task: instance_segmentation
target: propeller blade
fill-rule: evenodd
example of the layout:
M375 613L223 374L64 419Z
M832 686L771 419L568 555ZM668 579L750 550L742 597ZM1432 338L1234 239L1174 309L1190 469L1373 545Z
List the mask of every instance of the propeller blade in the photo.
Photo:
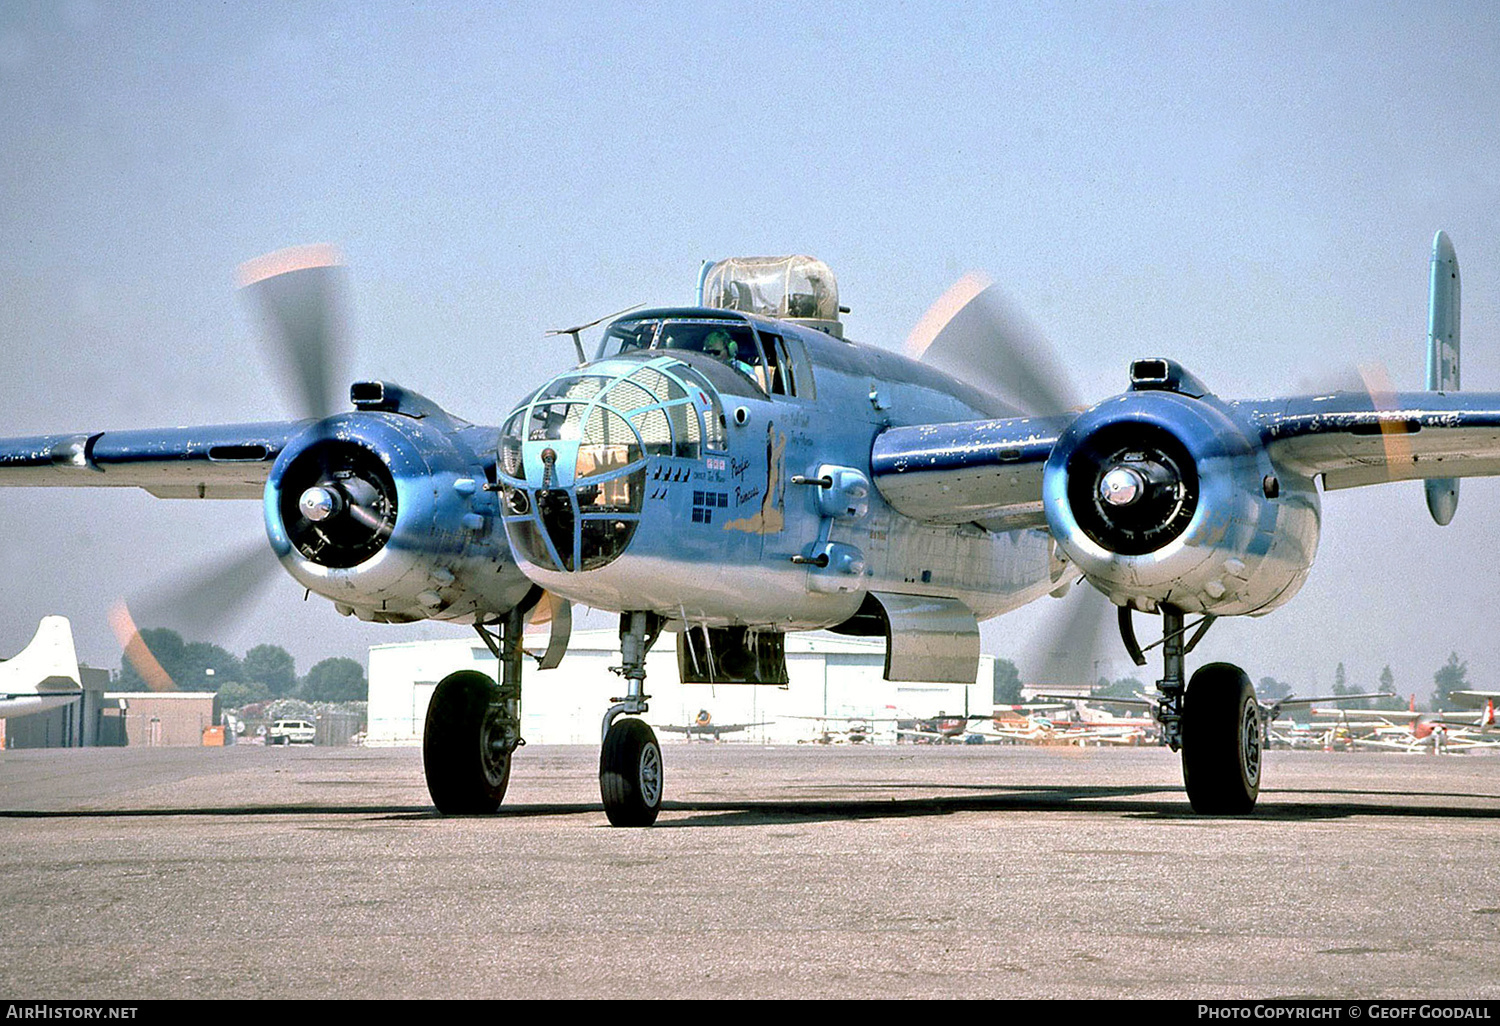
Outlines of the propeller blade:
M177 685L150 650L140 633L124 600L119 600L110 608L107 618L110 626L121 646L125 658L153 692L166 692L178 690Z
M321 419L334 413L340 406L334 383L343 361L345 344L341 294L344 286L339 253L330 245L308 245L274 252L242 264L237 273L238 287L252 295L261 308L277 346L277 363L283 368L297 394L299 415Z
M279 565L263 537L256 537L252 545L243 545L228 562L219 554L186 572L150 585L132 603L120 598L109 611L109 623L127 658L152 690L176 690L176 686L142 639L136 623L144 622L149 627L170 627L189 641L221 643L218 639L253 605L276 575Z
M1006 300L997 286L983 275L973 271L961 279L934 303L914 328L906 343L907 354L1011 403L1027 415L1059 415L1080 407L1077 391L1043 334Z
M1085 684L1092 688L1097 681L1097 663L1105 653L1102 640L1103 626L1113 615L1114 607L1093 587L1082 585L1071 588L1069 596L1056 601L1056 608L1050 610L1045 622L1027 646L1031 656L1025 661L1033 668L1026 682L1034 689L1067 685L1074 687Z

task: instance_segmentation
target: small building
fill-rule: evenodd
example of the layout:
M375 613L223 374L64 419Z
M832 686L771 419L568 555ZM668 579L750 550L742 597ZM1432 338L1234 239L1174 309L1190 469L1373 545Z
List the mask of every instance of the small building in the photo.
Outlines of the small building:
M681 684L678 679L674 634L664 634L647 657L648 719L664 743L687 737L663 728L693 724L707 711L713 724L756 724L723 736L723 740L793 744L845 729L853 722L867 723L878 741L895 742L897 719L990 712L993 702L993 656L982 656L975 685L884 681L885 641L815 632L787 634L784 645L790 683L785 687L726 684ZM618 632L611 630L575 632L560 667L541 672L527 659L522 694L522 734L530 744L598 744L605 710L625 691L625 681L609 669L620 664ZM369 745L420 745L428 702L438 682L456 670L474 669L495 677L499 663L479 638L382 644L369 649Z
M100 744L122 744L133 747L202 746L205 729L220 724L220 713L217 694L213 692L107 692L104 696L106 705L102 719Z

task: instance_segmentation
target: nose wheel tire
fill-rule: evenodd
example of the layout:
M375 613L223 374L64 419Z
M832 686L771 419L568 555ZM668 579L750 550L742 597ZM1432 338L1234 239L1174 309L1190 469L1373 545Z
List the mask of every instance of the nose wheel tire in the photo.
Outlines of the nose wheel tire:
M1251 812L1259 796L1262 766L1262 737L1257 700L1250 679L1239 667L1224 663L1207 664L1194 673L1186 691L1182 721L1182 761L1185 787L1194 812L1222 815L1239 815Z
M506 748L502 710L496 706L497 685L489 677L476 671L461 671L444 678L436 687L429 705L424 731L423 758L428 790L439 811L445 814L492 814L498 809L509 781L512 751Z
M660 747L652 728L642 719L627 717L615 720L604 737L600 759L600 790L606 815L613 826L649 826L657 819L662 798L664 777Z

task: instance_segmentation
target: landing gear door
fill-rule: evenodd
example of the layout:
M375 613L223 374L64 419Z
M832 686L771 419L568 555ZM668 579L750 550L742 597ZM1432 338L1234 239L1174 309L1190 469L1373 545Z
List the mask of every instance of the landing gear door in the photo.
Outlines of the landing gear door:
M887 622L887 649L884 676L886 680L974 684L979 670L980 636L976 618L969 608L956 600L932 597L871 592L882 608Z

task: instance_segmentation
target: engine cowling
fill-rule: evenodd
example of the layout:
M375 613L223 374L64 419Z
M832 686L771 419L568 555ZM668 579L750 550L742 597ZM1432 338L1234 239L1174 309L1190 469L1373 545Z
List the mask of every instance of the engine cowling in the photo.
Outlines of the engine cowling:
M512 560L500 523L494 494L485 490L485 466L459 425L427 401L386 385L385 400L317 422L286 446L271 470L264 495L264 515L269 539L279 560L300 584L332 600L340 612L371 621L406 622L431 618L466 622L510 609L524 600L532 586Z
M1185 611L1228 615L1263 614L1283 604L1300 588L1314 559L1319 533L1320 505L1313 481L1277 470L1252 428L1235 416L1234 408L1208 393L1195 378L1167 360L1137 361L1131 391L1101 403L1079 416L1060 436L1043 471L1044 512L1059 550L1114 602L1148 612L1168 603Z

